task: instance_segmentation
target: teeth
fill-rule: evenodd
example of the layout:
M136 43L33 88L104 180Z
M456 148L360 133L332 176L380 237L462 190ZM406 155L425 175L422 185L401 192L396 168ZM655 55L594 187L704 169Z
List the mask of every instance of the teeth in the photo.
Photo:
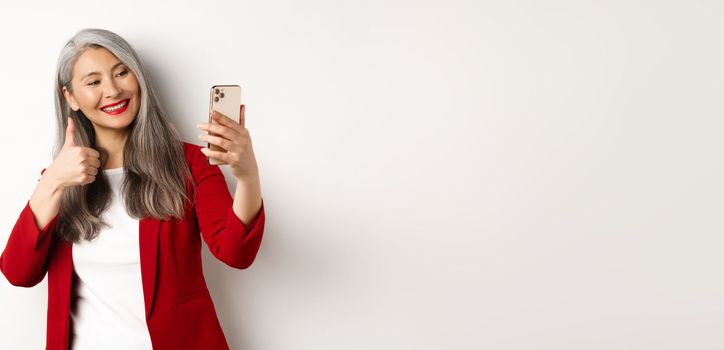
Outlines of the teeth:
M127 100L122 103L111 107L103 108L102 110L106 112L111 112L119 109L124 107L128 102Z

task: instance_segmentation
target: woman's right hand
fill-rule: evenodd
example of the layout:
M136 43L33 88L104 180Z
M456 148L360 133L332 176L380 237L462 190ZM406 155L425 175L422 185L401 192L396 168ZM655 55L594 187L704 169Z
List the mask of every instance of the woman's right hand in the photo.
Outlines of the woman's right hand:
M53 163L47 168L46 173L50 172L51 177L55 179L61 187L66 187L90 184L94 182L100 166L99 152L91 148L79 146L75 144L75 127L74 120L69 117L66 131L65 142Z

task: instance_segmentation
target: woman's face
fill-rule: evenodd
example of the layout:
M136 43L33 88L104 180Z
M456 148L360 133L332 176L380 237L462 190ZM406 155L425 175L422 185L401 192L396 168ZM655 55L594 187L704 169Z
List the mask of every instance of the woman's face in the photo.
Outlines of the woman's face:
M71 82L73 89L72 93L63 86L63 93L71 108L75 111L80 109L87 118L92 122L97 134L106 134L120 131L124 133L136 116L140 108L140 88L135 74L107 49L103 48L87 48L76 61L73 67L73 76Z

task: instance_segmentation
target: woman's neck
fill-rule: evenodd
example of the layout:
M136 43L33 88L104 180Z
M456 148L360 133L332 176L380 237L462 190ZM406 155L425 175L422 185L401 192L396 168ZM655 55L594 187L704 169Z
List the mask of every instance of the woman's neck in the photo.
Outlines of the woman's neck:
M123 167L124 164L123 159L123 151L128 137L128 133L123 134L116 134L104 135L101 138L97 133L96 141L96 145L108 152L108 157L103 167L105 169L111 169Z

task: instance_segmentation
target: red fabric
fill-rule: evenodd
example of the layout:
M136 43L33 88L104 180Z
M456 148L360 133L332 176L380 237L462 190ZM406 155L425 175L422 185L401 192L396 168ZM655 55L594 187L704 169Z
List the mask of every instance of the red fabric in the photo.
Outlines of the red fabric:
M184 220L164 221L148 218L139 219L140 259L147 323L154 349L229 349L202 273L201 244L202 237L214 256L228 265L240 269L245 269L253 263L261 243L265 222L264 205L247 228L232 211L233 201L224 177L218 166L209 164L197 145L184 143L186 158L197 186L194 205L186 208ZM38 228L28 202L19 216L0 259L0 269L12 285L27 287L36 286L48 273L47 349L69 349L70 300L72 281L72 245L53 234L58 215L42 229ZM192 196L191 187L187 187Z

